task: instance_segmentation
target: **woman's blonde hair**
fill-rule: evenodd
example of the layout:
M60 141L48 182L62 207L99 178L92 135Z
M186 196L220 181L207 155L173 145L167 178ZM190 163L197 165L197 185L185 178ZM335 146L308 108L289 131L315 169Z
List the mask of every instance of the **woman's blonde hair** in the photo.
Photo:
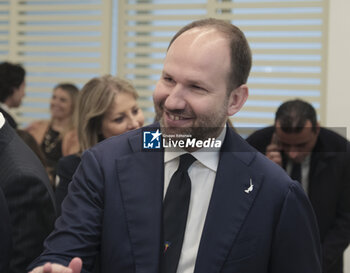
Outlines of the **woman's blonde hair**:
M79 96L76 116L77 122L78 136L80 144L80 150L83 151L95 145L102 139L101 132L102 121L104 116L114 104L115 97L119 92L131 94L136 100L138 96L134 87L127 81L123 79L109 75L94 78L87 82L82 89Z

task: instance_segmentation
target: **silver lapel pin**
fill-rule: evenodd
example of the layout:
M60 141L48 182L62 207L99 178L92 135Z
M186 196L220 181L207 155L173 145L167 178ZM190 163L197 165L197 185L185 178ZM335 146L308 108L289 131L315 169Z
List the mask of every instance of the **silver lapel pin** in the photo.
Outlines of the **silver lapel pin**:
M248 194L253 191L254 184L253 186L252 181L252 180L250 177L250 186L245 190L244 191Z

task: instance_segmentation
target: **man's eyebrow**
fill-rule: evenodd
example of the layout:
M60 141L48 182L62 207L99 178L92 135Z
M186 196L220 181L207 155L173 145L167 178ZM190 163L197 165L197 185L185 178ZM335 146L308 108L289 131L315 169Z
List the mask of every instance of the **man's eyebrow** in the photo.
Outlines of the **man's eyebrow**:
M307 144L309 142L307 141L303 142L294 144L291 144L281 141L278 142L282 145L289 146L303 146Z
M163 70L161 74L162 77L172 77L169 73Z

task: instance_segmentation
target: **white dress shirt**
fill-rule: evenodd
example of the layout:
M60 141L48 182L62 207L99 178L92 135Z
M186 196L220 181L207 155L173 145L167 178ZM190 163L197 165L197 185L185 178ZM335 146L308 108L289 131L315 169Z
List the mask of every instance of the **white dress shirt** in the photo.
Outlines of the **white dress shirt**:
M308 194L309 178L310 163L311 157L311 152L303 161L301 164L301 184L306 194ZM286 170L290 177L291 176L292 168L293 163L292 162L290 159L287 164L286 169Z
M10 110L10 108L5 104L0 102L0 107L7 112L11 111Z
M209 151L201 151L201 149L191 153L197 160L189 167L188 172L191 181L191 196L184 239L181 254L177 271L179 273L193 273L200 241L212 192L216 175L220 154L220 148L213 148ZM164 159L165 166L164 169L164 198L171 178L174 173L178 168L180 155L185 154L186 151L179 149L170 151L165 148ZM217 139L222 141L223 144L227 128L225 126Z
M0 130L2 128L5 122L5 119L2 113L0 113Z

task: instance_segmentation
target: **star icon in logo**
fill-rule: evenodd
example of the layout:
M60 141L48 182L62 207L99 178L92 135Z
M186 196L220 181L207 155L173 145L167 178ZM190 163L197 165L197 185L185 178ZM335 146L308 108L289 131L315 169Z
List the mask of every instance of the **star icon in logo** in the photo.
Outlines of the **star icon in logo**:
M156 138L158 142L159 140L159 136L161 136L161 132L160 134L159 129L157 129L157 131L153 133L151 133L153 137L152 136L151 142L153 142Z

